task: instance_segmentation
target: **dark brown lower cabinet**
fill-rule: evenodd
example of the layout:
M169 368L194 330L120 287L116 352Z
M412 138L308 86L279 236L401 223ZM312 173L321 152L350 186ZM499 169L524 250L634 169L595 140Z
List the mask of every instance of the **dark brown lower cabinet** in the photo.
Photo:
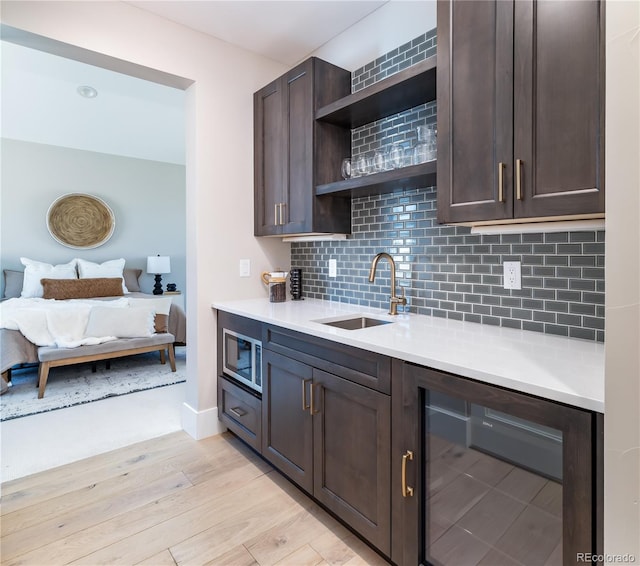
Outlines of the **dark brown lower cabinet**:
M313 398L311 404L314 422L314 496L329 509L344 520L367 540L388 556L390 552L390 471L390 397L320 370L313 369Z
M396 362L394 367L393 396L394 426L392 482L393 490L394 537L392 558L395 563L411 565L510 564L577 564L585 553L597 554L602 551L598 531L601 527L600 470L597 464L598 440L602 427L602 415L548 401L407 363Z
M384 554L390 555L391 534L390 455L390 397L384 394L266 349L263 352L263 456Z
M308 365L263 348L263 405L262 418L263 436L262 455L276 467L307 492L313 493L313 424L308 402L308 385L312 379L312 368Z

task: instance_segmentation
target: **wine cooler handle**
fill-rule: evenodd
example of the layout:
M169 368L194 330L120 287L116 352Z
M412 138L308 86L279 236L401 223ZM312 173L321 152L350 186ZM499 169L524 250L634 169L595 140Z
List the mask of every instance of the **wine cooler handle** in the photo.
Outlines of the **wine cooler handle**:
M413 496L414 492L413 487L407 486L406 479L406 470L407 460L413 460L414 453L408 449L404 455L403 453L402 460L402 471L401 475L402 485L402 495L404 498Z

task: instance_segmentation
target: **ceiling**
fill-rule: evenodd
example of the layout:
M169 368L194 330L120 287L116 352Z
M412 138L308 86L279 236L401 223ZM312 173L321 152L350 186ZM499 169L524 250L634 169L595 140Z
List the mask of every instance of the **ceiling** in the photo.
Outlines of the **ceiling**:
M252 0L212 1L172 0L162 1L147 0L126 2L144 10L254 52L290 66L302 60L318 48L385 4L389 0L306 0L302 1L278 0L258 1Z
M2 137L13 139L173 163L184 163L185 141L184 91L160 85L7 42L1 42L2 72ZM382 6L386 1L351 0L303 1L170 1L130 1L131 5L291 66ZM93 99L82 98L77 92L77 86L91 85L99 92Z
M2 42L2 137L32 142L172 163L185 164L185 130L184 91L167 87L7 42ZM91 85L99 94L93 99L82 98L76 90L80 85Z

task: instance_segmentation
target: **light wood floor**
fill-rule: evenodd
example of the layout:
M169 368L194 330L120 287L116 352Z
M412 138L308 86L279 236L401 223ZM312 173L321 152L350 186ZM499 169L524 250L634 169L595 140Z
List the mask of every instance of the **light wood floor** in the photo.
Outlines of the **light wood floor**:
M61 564L106 565L247 565L388 564L383 559L332 518L229 433L196 442L181 431L74 463L2 484L1 562L3 566L17 565L50 566Z

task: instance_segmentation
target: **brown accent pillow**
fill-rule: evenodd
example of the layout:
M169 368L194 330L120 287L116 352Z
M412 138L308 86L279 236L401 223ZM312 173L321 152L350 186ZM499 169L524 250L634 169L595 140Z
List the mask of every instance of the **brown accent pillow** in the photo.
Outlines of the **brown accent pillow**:
M122 282L122 278L97 278L75 279L51 279L43 278L41 281L44 291L43 298L60 300L71 299L78 299L100 297L123 296Z
M154 323L155 327L155 333L168 333L168 315L155 313L155 319Z

